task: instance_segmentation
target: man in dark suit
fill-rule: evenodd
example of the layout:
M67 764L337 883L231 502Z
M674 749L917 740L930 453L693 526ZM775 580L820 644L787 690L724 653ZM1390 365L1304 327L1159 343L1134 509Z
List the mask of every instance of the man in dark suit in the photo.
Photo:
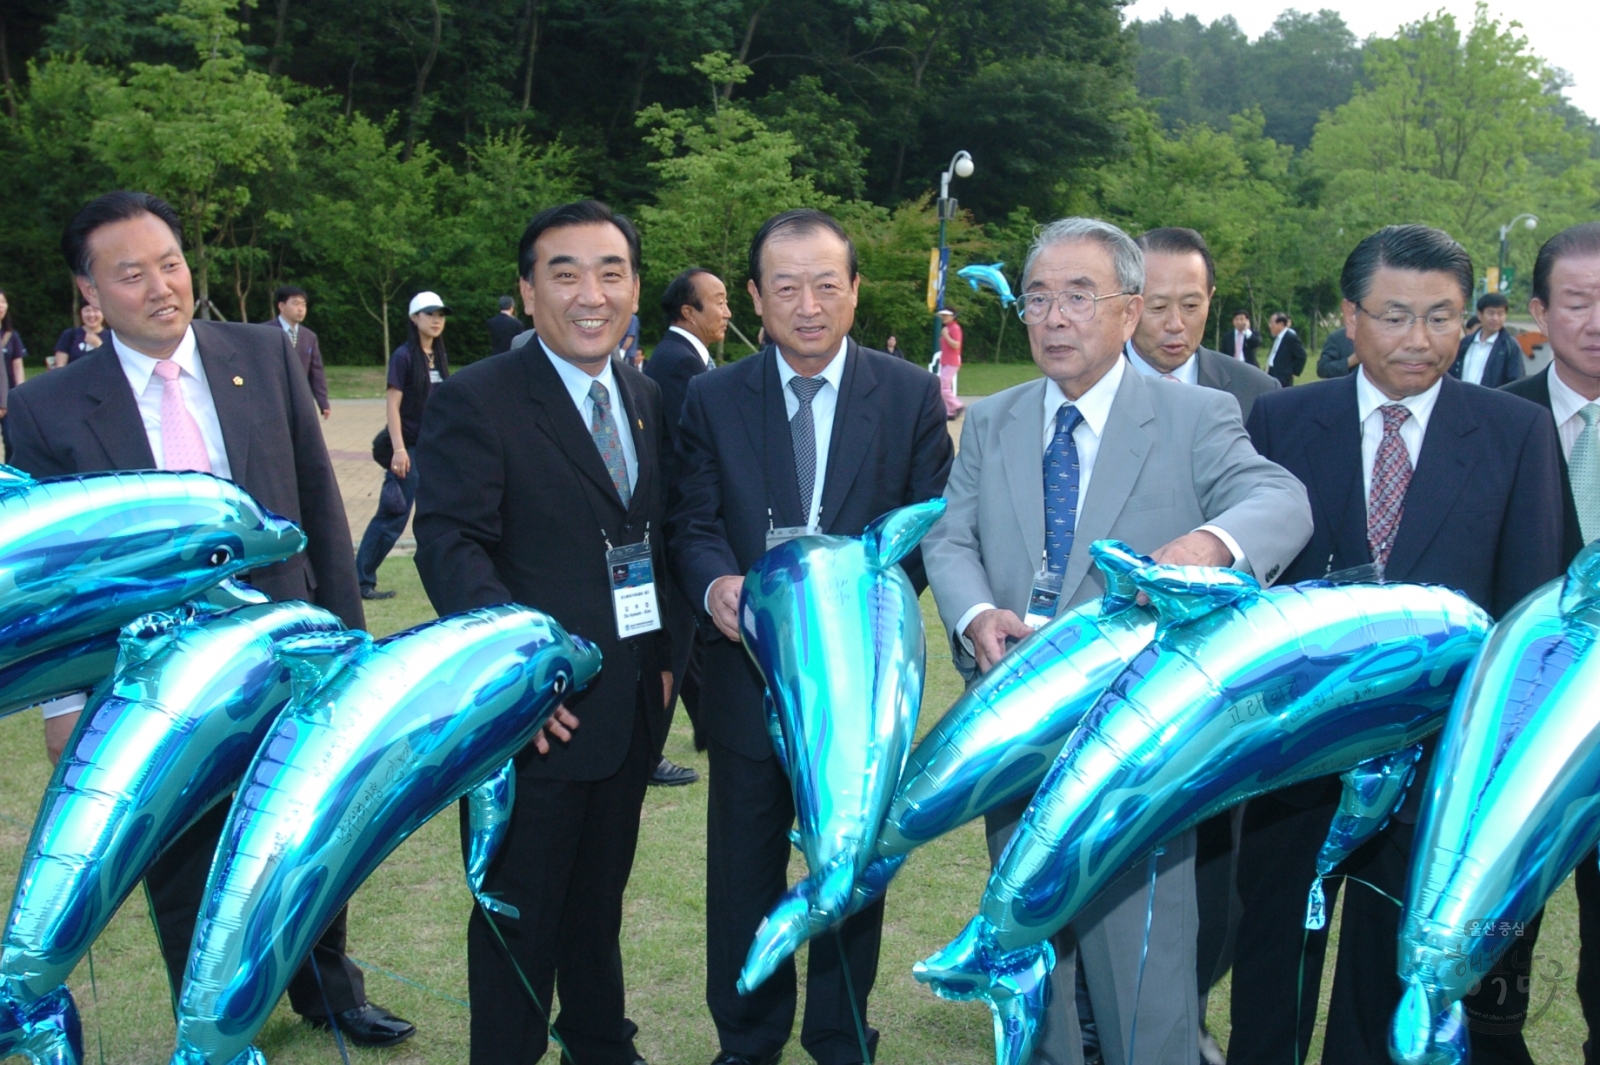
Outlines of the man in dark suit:
M1317 365L1317 376L1323 380L1345 376L1352 372L1355 366L1354 347L1345 329L1341 326L1330 333L1324 343Z
M318 407L324 420L332 416L326 384L324 366L317 335L303 324L308 312L307 296L303 288L291 285L282 285L274 293L274 305L277 311L276 327L281 329L288 335L291 347L300 360Z
M1360 365L1350 376L1263 397L1247 425L1258 451L1294 472L1310 493L1316 525L1311 540L1281 578L1287 584L1369 564L1381 567L1386 580L1443 584L1458 589L1496 618L1561 571L1561 507L1556 434L1547 413L1518 397L1462 384L1447 374L1459 341L1461 312L1473 288L1473 268L1465 249L1439 230L1414 225L1389 227L1361 241L1341 272L1344 320ZM1303 930L1306 895L1340 792L1338 777L1328 777L1252 801L1247 808L1239 860L1239 884L1244 907L1234 964L1230 1065L1304 1061L1315 1016L1327 934ZM1387 1063L1389 1028L1402 991L1394 967L1399 910L1389 897L1403 898L1421 788L1415 786L1387 828L1339 867L1352 878L1344 905L1324 1059L1354 1065ZM1473 1062L1528 1062L1520 1033L1495 1025L1472 1031ZM1464 1003L1470 1017L1494 1017L1496 990L1485 981L1484 990ZM1424 780L1431 760L1431 742L1417 773Z
M515 346L514 341L524 331L522 323L515 313L515 302L512 296L504 295L499 297L498 310L496 314L486 321L486 327L491 337L491 354L500 354Z
M658 384L662 392L663 415L675 450L678 424L690 380L716 366L710 347L723 342L731 316L724 282L706 269L692 266L675 277L664 290L660 304L669 328L644 366L644 373ZM682 700L693 724L695 748L704 751L705 743L699 715L701 647L704 638L698 632L694 607L686 595L678 599L681 615L674 630L676 696ZM678 766L663 757L650 779L654 786L671 786L696 782L700 776L693 769ZM675 459L669 458L669 483L675 486L678 480Z
M308 537L305 553L248 575L247 581L274 599L312 601L338 615L348 628L365 627L345 513L303 366L283 333L245 325L193 320L194 289L181 244L181 224L169 204L145 193L113 192L91 202L74 215L63 236L63 250L83 298L101 308L112 342L12 393L10 411L18 467L40 478L110 470L199 469L236 482L270 510L299 522ZM315 967L305 965L289 985L290 1004L305 1018L326 1026L331 1015L351 1040L368 1046L390 1046L414 1035L414 1026L367 1002L361 972L344 953L345 913L341 910L311 954ZM222 803L173 843L146 877L159 940L175 997L180 990L209 867L228 812ZM75 723L82 697L76 707L48 719L47 740L58 753Z
M1543 245L1536 259L1529 308L1541 331L1549 337L1554 359L1547 370L1502 386L1503 390L1550 409L1556 425L1562 456L1560 472L1563 507L1562 562L1567 565L1585 545L1600 537L1600 395L1600 223L1588 222L1561 231ZM1600 854L1592 850L1578 865L1573 878L1579 907L1580 944L1577 971L1577 992L1588 1031L1583 1050L1586 1064L1597 1061L1595 1032L1600 1025Z
M605 667L597 680L559 711L551 726L517 757L515 804L506 837L484 888L520 911L514 920L474 910L467 929L472 1063L483 1065L540 1060L546 1048L552 992L559 978L561 1010L552 1025L572 1060L587 1065L636 1065L642 1060L632 1041L637 1028L627 1019L620 948L623 895L632 867L646 782L664 743L672 647L659 619L670 615L670 582L665 579L665 432L657 386L613 355L638 305L640 252L637 233L627 220L592 199L551 208L532 218L518 248L522 290L540 325L538 339L454 373L433 395L415 455L421 472L416 521L418 575L440 614L511 602L537 606L601 649ZM612 597L610 550L645 544L653 564L658 616L654 630L620 635ZM470 846L469 816L462 803L463 850Z
M702 711L711 775L707 832L707 1000L719 1037L718 1065L775 1064L791 1032L796 1005L796 970L790 961L749 996L738 995L735 983L756 928L785 890L794 812L790 787L767 732L761 678L740 644L736 613L743 575L773 539L812 529L835 535L856 535L884 512L940 495L953 457L937 379L903 361L850 341L859 284L855 249L836 220L818 211L799 209L769 219L751 241L749 290L771 344L759 354L691 380L679 429L682 481L672 517L671 563L683 589L724 637L705 647ZM802 1046L821 1065L846 1065L871 1059L878 1034L867 1025L867 1000L875 979L883 909L880 903L856 915L810 950ZM926 585L919 552L904 562L918 591Z
M1295 378L1303 369L1308 356L1303 343L1294 329L1290 318L1286 313L1278 312L1271 316L1268 327L1273 339L1266 363L1266 372L1277 380L1285 388L1292 386Z
M1233 328L1223 335L1222 352L1237 361L1244 362L1259 369L1258 349L1261 343L1260 335L1251 327L1250 315L1247 310L1241 308L1235 311L1232 317Z
M1476 302L1480 326L1460 342L1456 359L1450 370L1451 375L1459 380L1492 388L1497 388L1523 377L1524 356L1520 345L1513 340L1504 328L1510 301L1501 293L1487 293Z

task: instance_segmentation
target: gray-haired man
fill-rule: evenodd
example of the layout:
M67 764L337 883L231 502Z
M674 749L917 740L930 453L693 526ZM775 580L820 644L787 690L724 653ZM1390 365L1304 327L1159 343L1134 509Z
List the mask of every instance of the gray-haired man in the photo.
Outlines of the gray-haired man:
M1270 583L1311 536L1311 515L1303 487L1282 469L1257 455L1244 431L1237 401L1210 389L1181 388L1131 372L1122 354L1142 311L1143 261L1139 248L1119 228L1096 220L1072 218L1044 227L1027 257L1019 306L1042 377L985 399L970 407L946 493L948 513L923 543L923 560L959 666L971 677L1003 656L1007 639L1031 632L1022 620L1034 580L1041 571L1061 576L1058 610L1101 595L1104 587L1087 554L1094 539L1117 538L1165 563L1239 567ZM1198 1054L1193 832L1166 841L1157 878L1147 957L1160 961L1138 974L1145 941L1148 881L1142 869L1115 882L1060 936L1054 995L1034 1060L1073 1065L1083 1061L1074 991L1077 965L1082 965L1107 1065L1126 1065L1136 1017L1139 1065L1192 1065ZM1022 811L1012 807L987 818L992 857L1002 849Z

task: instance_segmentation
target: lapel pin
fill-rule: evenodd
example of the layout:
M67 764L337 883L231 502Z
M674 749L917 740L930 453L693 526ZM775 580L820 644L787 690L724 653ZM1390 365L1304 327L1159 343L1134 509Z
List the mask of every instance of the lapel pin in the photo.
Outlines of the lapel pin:
M236 376L232 378L232 383L236 386L243 386L245 380L240 376Z
M636 424L638 429L642 431L643 429L642 419L636 419Z

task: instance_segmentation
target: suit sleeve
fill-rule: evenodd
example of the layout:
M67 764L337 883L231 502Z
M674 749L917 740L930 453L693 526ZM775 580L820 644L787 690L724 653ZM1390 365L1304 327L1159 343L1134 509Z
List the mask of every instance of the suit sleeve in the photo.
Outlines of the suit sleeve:
M36 478L70 475L77 472L59 459L45 442L45 435L41 432L27 394L19 389L11 398L6 418L12 446L10 465ZM0 372L0 395L3 395L3 372Z
M908 496L902 505L908 505L939 497L944 493L952 469L953 449L939 379L929 375L924 386L911 459L911 477ZM928 585L924 556L919 546L902 561L902 566L919 595Z
M1563 507L1560 472L1562 460L1553 420L1543 409L1537 417L1529 418L1530 426L1518 455L1518 463L1496 554L1492 613L1498 620L1534 589L1563 574Z
M416 562L421 580L435 610L441 615L514 601L500 577L492 556L502 537L501 506L505 490L505 466L500 436L493 420L482 410L471 390L448 380L433 392L413 456L420 474L414 528L417 544Z
M741 573L730 543L721 509L722 470L703 403L702 376L690 382L677 435L677 465L679 486L669 520L670 535L669 548L670 564L681 587L698 613L703 613L707 591L716 578Z
M954 628L969 609L978 604L996 602L983 562L978 513L978 485L983 466L982 429L977 418L970 414L962 429L961 445L956 455L943 492L947 507L943 517L924 538L920 547L929 582L956 661L974 667Z
M299 359L289 343L287 335L279 329L277 342L288 380L289 425L302 520L307 537L307 553L316 582L315 603L340 617L348 629L366 628L355 567L351 536L342 496L326 447L317 407Z
M1524 365L1525 361L1520 344L1510 338L1506 331L1502 328L1503 357L1502 361L1503 373L1500 384L1506 384L1521 379L1524 375Z
M313 336L310 350L309 381L313 395L320 411L328 411L330 407L324 368L319 339Z
M1218 395L1207 403L1197 423L1193 442L1195 487L1207 524L1218 526L1235 539L1255 576L1264 584L1272 583L1309 540L1312 532L1312 517L1306 489L1291 473L1257 453L1239 418L1237 403L1216 401L1225 398ZM1252 423L1260 416L1253 410Z
M1350 372L1347 362L1348 356L1343 353L1337 341L1337 333L1332 333L1325 342L1321 351L1316 371L1319 378L1327 379L1345 376Z

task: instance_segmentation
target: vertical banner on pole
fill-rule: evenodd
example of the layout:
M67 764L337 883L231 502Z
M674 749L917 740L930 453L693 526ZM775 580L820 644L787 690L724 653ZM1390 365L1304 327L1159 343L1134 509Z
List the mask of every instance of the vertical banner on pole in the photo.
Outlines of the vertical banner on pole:
M935 248L930 251L927 294L926 298L929 314L934 313L942 305L945 269L948 259L948 249Z

